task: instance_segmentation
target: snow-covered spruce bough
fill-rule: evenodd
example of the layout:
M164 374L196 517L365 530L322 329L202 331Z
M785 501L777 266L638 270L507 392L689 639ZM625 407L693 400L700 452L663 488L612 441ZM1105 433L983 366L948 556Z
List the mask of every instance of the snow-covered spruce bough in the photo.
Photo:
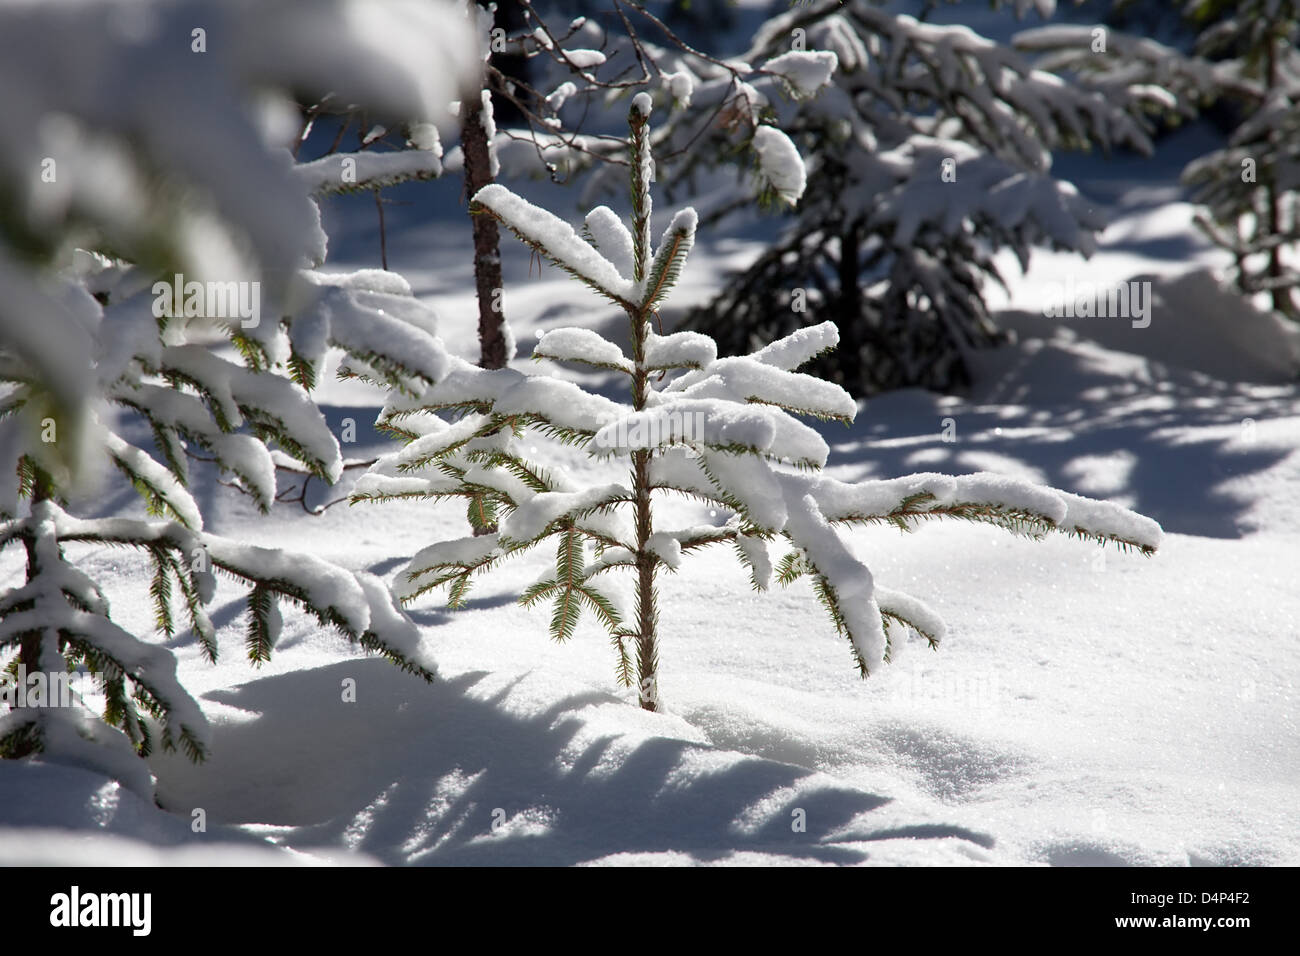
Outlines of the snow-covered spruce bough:
M242 545L204 530L203 495L190 491L223 476L266 513L276 495L277 467L333 482L344 466L338 441L310 395L328 350L343 351L351 375L416 393L447 372L432 315L392 273L325 274L326 236L311 196L350 181L371 186L438 173L438 145L426 125L415 152L294 166L250 107L278 91L337 95L386 121L437 116L473 63L472 36L450 5L301 0L272 4L196 0L180 3L142 2L159 28L142 32L113 29L121 4L0 4L0 87L16 90L0 126L0 318L0 550L25 551L26 562L0 585L0 681L73 669L94 674L95 692L54 706L26 695L17 707L0 709L0 755L74 764L106 773L145 796L153 790L146 755L156 746L179 748L197 760L210 749L210 735L201 708L179 681L173 653L115 622L95 562L77 559L109 547L131 551L127 567L147 571L159 632L170 638L188 624L203 655L215 659L219 643L208 612L220 574L247 592L246 653L255 664L268 659L277 642L284 602L427 679L433 675L419 655L419 633L380 579L306 555ZM153 282L180 274L227 288L256 281L262 314L249 325L209 303L154 311ZM146 504L147 516L102 518L82 513L99 466L111 464L124 473ZM195 22L219 31L222 41L191 57L190 29ZM121 96L147 81L150 96Z
M956 477L928 474L850 484L817 475L829 455L825 440L795 414L850 422L857 405L841 387L795 371L838 341L832 323L804 328L747 356L718 358L713 340L695 332L656 335L651 320L677 279L695 238L696 212L678 211L654 250L650 241L649 97L636 96L631 111L631 230L605 206L590 212L581 237L568 224L494 184L473 196L474 211L495 217L533 249L627 312L632 355L588 328L559 328L541 336L533 357L578 363L624 375L630 402L614 402L566 381L509 370L485 370L453 357L450 372L415 399L395 394L379 423L408 440L403 450L380 459L354 489L353 500L464 498L477 535L433 544L417 553L399 579L398 596L405 602L445 584L452 607L463 605L473 575L550 540L557 547L554 567L521 594L523 605L552 601L551 636L568 639L586 608L612 636L620 683L637 688L643 708L658 708L657 572L678 570L687 553L718 543L732 547L759 590L807 576L863 676L889 659L892 644L908 627L936 646L944 624L924 603L875 584L870 571L838 533L841 526L889 523L905 531L938 517L979 521L1032 537L1055 531L1152 553L1162 537L1156 523L1119 507L987 473ZM584 449L593 458L618 455L629 463L629 482L588 486L528 458L525 437L530 430ZM665 529L656 526L654 500L664 494L681 494L733 513L725 524ZM615 569L635 572L634 598L627 608L605 577ZM770 548L784 541L789 550L775 562ZM460 413L450 424L434 413Z
M0 502L0 550L20 544L26 549L25 583L0 590L0 651L18 649L9 669L50 674L81 666L95 674L104 699L103 722L83 707L20 707L0 716L0 756L43 755L105 771L143 794L151 790L146 757L157 743L201 760L209 750L209 731L201 709L177 679L175 657L115 624L102 588L65 556L65 546L91 544L135 550L151 570L150 592L159 631L169 639L181 630L177 606L208 660L216 661L219 644L206 608L214 598L218 572L248 589L246 651L253 664L269 660L281 630L280 601L299 607L360 645L429 680L433 670L419 659L420 631L400 610L382 580L305 554L248 546L204 531L202 511L190 490L192 458L206 458L267 514L275 498L277 463L333 483L343 468L340 446L307 391L328 348L343 350L351 374L415 392L446 373L446 355L432 332L433 315L411 298L403 280L388 273L364 272L338 277L303 271L292 309L281 307L282 320L244 331L237 319L177 318L156 322L131 267L109 266L88 282L103 298L90 393L99 396L115 414L85 413L84 441L127 476L153 518L77 518L64 509L75 475L25 419L51 403L44 383L25 378L21 363L0 351L0 382L10 388L0 408L0 451L5 457ZM144 424L153 446L128 440ZM277 361L291 368L292 380L272 371ZM26 515L20 515L19 499L31 501ZM221 349L233 341L235 357Z

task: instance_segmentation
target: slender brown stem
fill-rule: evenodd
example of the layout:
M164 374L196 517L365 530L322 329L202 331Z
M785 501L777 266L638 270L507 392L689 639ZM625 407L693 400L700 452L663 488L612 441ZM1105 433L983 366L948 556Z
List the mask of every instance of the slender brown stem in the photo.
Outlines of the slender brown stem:
M656 559L649 549L649 541L652 531L652 520L649 466L651 452L643 450L633 454L633 475L637 545L636 559L637 575L636 609L637 615L637 660L639 700L642 708L651 711L657 710L657 679L658 661L657 638L657 599L655 591Z
M657 710L657 678L658 662L657 639L657 598L655 590L656 558L648 546L653 530L651 499L650 450L640 450L633 453L633 494L635 515L637 586L636 594L638 691L641 708L652 711ZM645 408L650 389L649 375L645 368L645 342L648 326L645 316L639 311L628 313L633 325L633 349L636 366L633 387L633 403L636 411Z
M502 300L504 287L500 254L499 229L497 219L490 215L471 215L474 254L474 270L479 315L480 367L487 369L505 369L509 359L507 355ZM483 113L483 99L481 95L470 95L461 104L461 134L466 194L469 200L483 187L493 182L491 155ZM496 530L495 523L476 524L471 520L474 536L490 534Z
M499 228L495 218L487 215L473 215L474 270L479 312L480 366L489 369L505 368L507 361L501 298L503 286L499 244ZM480 99L470 96L463 101L461 110L462 136L466 190L470 199L483 187L492 183L491 160Z

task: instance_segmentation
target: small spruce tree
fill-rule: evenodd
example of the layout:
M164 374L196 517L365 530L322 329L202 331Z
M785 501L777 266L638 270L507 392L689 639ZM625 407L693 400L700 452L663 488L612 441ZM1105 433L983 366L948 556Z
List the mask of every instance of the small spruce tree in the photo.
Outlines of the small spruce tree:
M464 605L472 576L546 542L555 546L555 564L519 597L524 606L551 601L550 635L561 642L572 635L583 609L593 613L612 638L620 683L637 687L643 708L658 709L658 572L678 570L686 554L711 545L730 545L759 590L807 576L864 678L890 657L891 648L908 628L936 646L944 625L924 603L874 584L872 574L838 532L843 526L889 524L906 531L930 519L953 518L981 522L1033 537L1056 531L1151 554L1161 541L1158 524L1119 507L995 475L919 475L849 484L817 474L829 455L824 438L795 415L849 422L857 408L843 388L795 370L838 342L832 323L805 327L746 356L719 358L714 340L692 330L660 336L652 328L655 314L679 277L695 237L696 213L689 208L676 212L656 248L651 246L649 96L637 94L630 112L632 228L604 206L591 211L582 237L562 220L493 184L472 199L477 214L493 216L535 251L627 312L632 354L589 328L560 328L541 335L533 356L611 371L626 389L627 401L617 402L585 391L578 384L510 369L486 370L452 357L450 371L416 399L395 395L379 422L408 441L403 449L379 460L354 489L353 500L464 499L476 525L498 524L493 533L434 543L417 553L399 578L398 597L407 601L445 584L452 607ZM580 448L594 461L623 460L629 469L627 481L585 485L557 467L532 460L538 435ZM656 518L655 501L665 495L683 495L730 513L724 524L665 529ZM615 569L633 572L635 583L630 609L606 579ZM775 561L769 549L783 541L789 551ZM437 412L460 416L449 424Z

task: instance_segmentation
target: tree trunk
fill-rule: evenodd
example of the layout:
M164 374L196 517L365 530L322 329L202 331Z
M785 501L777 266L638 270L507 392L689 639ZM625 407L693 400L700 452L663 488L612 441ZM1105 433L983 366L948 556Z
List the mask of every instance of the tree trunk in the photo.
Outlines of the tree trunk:
M657 599L654 586L658 560L648 545L653 530L650 481L651 450L633 451L633 490L635 511L637 587L636 597L638 692L641 707L649 711L658 710L657 655ZM631 130L631 194L633 213L634 280L640 284L647 276L650 260L650 199L647 186L649 177L642 178L641 170L651 162L646 118L634 109L629 115ZM646 407L651 388L649 371L646 366L646 347L649 328L649 309L631 306L628 310L634 364L633 381L633 407L639 412Z
M507 365L506 344L502 309L503 283L497 219L488 215L471 215L474 251L474 270L479 315L480 367L487 369L501 369ZM482 100L468 97L461 104L461 136L467 201L480 189L493 181L490 149L484 124ZM497 531L495 523L477 525L471 521L475 537Z
M637 540L636 564L637 568L637 592L636 596L638 696L641 708L651 711L657 711L657 676L658 662L657 639L657 598L655 590L656 558L649 550L648 542L652 531L651 501L649 468L651 452L642 450L633 454L634 480L635 518Z
M479 314L480 366L487 369L502 369L507 362L502 310L503 283L500 256L498 223L491 215L471 215L473 235L475 279ZM467 198L472 198L482 187L493 182L489 146L483 121L481 101L468 96L461 106L462 145Z
M649 711L657 711L657 674L658 662L657 639L657 598L655 587L657 560L648 545L653 530L650 479L651 452L647 449L633 452L633 489L635 513L637 586L636 597L637 631L637 676L640 707ZM648 317L634 312L631 316L634 361L633 406L639 411L645 408L650 389L649 373L645 368L645 345L648 327Z
M1270 240L1276 240L1282 233L1281 221L1280 198L1277 191L1275 176L1270 174L1265 185L1265 196L1268 209L1268 233ZM1270 35L1266 55L1267 82L1269 90L1277 89L1280 82L1276 57L1276 38ZM1273 310L1287 317L1292 317L1290 291L1273 284L1271 290L1271 301ZM1283 264L1281 258L1281 245L1274 245L1269 253L1268 274L1272 283L1277 283L1283 275Z

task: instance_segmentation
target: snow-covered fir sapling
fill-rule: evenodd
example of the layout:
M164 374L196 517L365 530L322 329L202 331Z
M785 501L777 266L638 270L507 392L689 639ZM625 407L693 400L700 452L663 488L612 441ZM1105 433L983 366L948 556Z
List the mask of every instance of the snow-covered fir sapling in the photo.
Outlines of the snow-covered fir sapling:
M519 596L523 605L552 602L550 634L559 641L572 635L582 610L591 611L612 637L620 683L637 688L642 708L658 707L658 572L677 570L688 553L713 545L730 545L759 590L806 576L864 677L890 658L891 649L909 628L935 646L945 633L941 620L922 602L875 584L869 567L856 556L840 530L855 525L891 524L905 531L938 517L978 521L1034 537L1053 531L1152 553L1162 534L1155 522L1116 506L989 473L954 477L934 473L849 484L817 474L829 456L826 441L795 415L850 422L857 404L840 386L795 371L839 339L831 322L805 328L743 357L718 357L714 340L690 330L661 336L653 330L654 316L679 277L694 240L697 213L688 208L676 213L654 249L650 232L652 162L648 142L649 97L639 93L630 109L632 228L601 206L586 217L583 237L562 220L493 184L472 197L478 214L494 216L528 246L627 312L632 354L588 328L561 328L541 335L533 356L611 371L627 391L622 403L590 393L574 383L511 369L486 370L452 357L450 372L415 400L395 396L381 416L381 424L408 439L404 449L380 459L356 487L353 500L465 498L475 526L498 523L494 533L434 543L417 553L399 578L398 597L407 601L445 584L452 606L463 606L472 576L549 540L556 547L555 565ZM592 485L531 460L529 431L581 448L593 460L625 459L627 481ZM665 495L683 495L731 514L725 523L680 528L662 527L654 504ZM607 579L615 571L630 571L636 580L629 608ZM783 542L787 553L775 560L770 549ZM437 412L460 415L449 424Z

